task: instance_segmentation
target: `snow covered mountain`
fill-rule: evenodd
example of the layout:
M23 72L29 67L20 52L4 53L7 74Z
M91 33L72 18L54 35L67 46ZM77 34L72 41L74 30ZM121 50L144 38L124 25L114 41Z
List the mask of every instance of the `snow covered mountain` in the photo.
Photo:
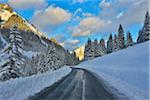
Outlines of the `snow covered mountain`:
M19 24L19 29L22 30L31 31L40 36L43 35L45 35L39 31L34 25L29 23L29 22L14 11L13 10L9 5L5 4L0 4L0 16L1 18L4 22L1 26L5 28L9 28L13 26L12 25L15 23Z
M23 54L26 58L30 58L38 53L42 53L46 51L48 45L51 45L53 42L56 49L56 50L61 58L64 64L70 65L72 62L72 60L69 60L72 58L70 53L65 50L54 38L50 39L49 39L42 33L33 25L29 23L29 22L14 11L13 10L9 5L5 4L0 4L0 18L2 21L2 23L0 25L0 50L2 50L7 44L8 41L9 43L9 37L10 29L14 24L18 24L18 30L20 31L22 39L23 39L24 46L23 47Z
M86 69L94 73L95 73L103 79L112 89L116 89L127 96L132 100L148 100L149 91L148 93L149 85L149 81L148 83L149 77L148 79L149 75L149 51L150 41L146 41L148 42L141 43L127 48L104 56L102 57L94 58L96 59L86 61L74 67Z

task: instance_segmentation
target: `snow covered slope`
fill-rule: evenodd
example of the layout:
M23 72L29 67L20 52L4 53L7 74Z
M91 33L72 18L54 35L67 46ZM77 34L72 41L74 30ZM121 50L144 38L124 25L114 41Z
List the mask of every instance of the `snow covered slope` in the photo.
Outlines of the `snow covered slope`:
M64 68L61 68L53 72L39 75L29 77L13 79L12 80L0 83L0 100L16 100L17 97L17 100L23 100L30 96L31 96L39 92L46 87L47 87L53 84L71 72L71 68L67 67L62 67Z
M99 76L106 81L106 83L110 85L110 87L112 86L116 88L130 98L132 99L130 100L148 100L148 89L149 89L148 85L148 81L149 73L148 75L149 69L149 51L150 41L147 42L135 45L126 49L101 57L88 61L84 62L77 66L75 67L83 68L91 71L95 73Z

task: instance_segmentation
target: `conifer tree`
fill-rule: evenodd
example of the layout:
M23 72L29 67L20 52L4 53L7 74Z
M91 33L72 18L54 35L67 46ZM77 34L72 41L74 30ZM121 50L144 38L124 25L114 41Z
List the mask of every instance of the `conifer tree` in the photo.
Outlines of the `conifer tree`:
M125 48L125 44L124 31L121 24L119 26L118 33L118 37L117 41L118 45L118 49L122 49Z
M138 35L137 42L138 43L143 42L149 40L150 40L150 19L149 12L147 12L145 16L144 25L142 29L143 30L140 30Z
M89 38L86 45L85 46L84 55L84 59L87 60L94 58L94 50L93 43L92 43L90 38Z
M113 40L112 35L111 33L107 42L107 53L111 53L113 50Z
M3 65L0 66L1 67L0 70L1 68L0 73L0 80L4 81L12 78L16 78L21 76L22 74L23 76L22 68L21 66L23 65L24 61L22 54L22 50L23 46L22 37L21 39L20 33L17 29L17 25L14 25L11 29L9 39L10 39L10 43L5 48L2 55L4 57L6 57L4 62Z
M93 41L94 53L94 57L98 57L99 55L99 53L98 48L99 50L98 46L98 42L96 38L94 42Z
M99 45L100 43L100 54L101 56L107 54L107 52L104 39L103 38L101 39Z
M116 33L114 36L113 45L113 51L117 51L118 49L117 37Z
M134 45L133 44L133 42L132 37L130 32L128 32L127 35L126 40L127 38L126 43L126 47Z

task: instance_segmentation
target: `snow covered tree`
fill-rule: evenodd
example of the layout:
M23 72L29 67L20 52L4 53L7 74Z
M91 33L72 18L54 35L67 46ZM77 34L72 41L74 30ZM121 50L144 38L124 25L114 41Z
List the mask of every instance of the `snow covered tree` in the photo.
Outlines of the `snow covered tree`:
M113 50L113 40L112 35L111 33L107 42L107 53L111 53Z
M150 19L149 12L147 12L145 16L145 19L143 31L143 36L144 34L143 39L145 41L150 40Z
M100 43L100 55L102 56L106 54L107 54L107 52L104 39L103 38L101 39L99 45Z
M124 31L121 24L119 25L118 34L118 40L117 38L118 42L117 40L118 45L118 49L122 49L125 48L125 44Z
M134 45L133 44L133 42L132 37L130 32L128 32L127 35L126 40L127 38L126 43L126 47Z
M85 44L84 57L85 60L93 59L95 56L93 55L95 55L94 51L93 42L91 42L91 39L88 39L88 41L86 45Z
M118 46L117 39L117 35L115 33L113 43L113 50L114 52L118 50Z
M41 61L39 69L38 69L40 73L43 73L47 71L52 71L57 69L61 67L62 66L62 62L60 58L57 53L53 43L50 43L52 44L48 46L47 51L45 54L43 61Z
M33 57L29 60L26 60L23 68L24 74L24 76L29 76L34 75L38 73L38 66L40 59L41 56L39 55L35 55L37 56L31 56Z
M99 51L98 44L99 46L97 39L95 39L95 41L93 43L94 53L94 57L98 57L99 56L99 52L98 49Z
M17 25L14 25L11 29L9 38L10 40L10 44L9 42L8 46L6 46L3 52L2 56L5 57L5 61L4 62L0 67L1 67L0 70L1 68L0 73L0 80L4 81L12 78L16 78L22 76L23 72L22 73L22 69L21 65L22 66L24 62L24 59L22 57L22 50L23 44L22 39L20 35L20 33L17 29Z
M150 40L150 19L149 12L147 12L145 16L144 26L143 26L142 30L139 31L139 33L137 41L138 43L143 42L149 40Z
M143 42L143 34L142 36L143 33L141 29L138 34L137 43Z

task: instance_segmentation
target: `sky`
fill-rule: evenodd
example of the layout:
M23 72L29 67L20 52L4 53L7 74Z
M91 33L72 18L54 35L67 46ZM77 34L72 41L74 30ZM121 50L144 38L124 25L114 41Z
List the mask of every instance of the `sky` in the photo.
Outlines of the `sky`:
M0 3L6 3L10 5L16 12L33 24L42 32L48 37L51 38L55 38L61 45L67 49L72 50L73 50L85 44L86 43L88 38L91 38L93 41L96 37L99 41L103 37L106 41L108 38L110 33L115 34L117 34L119 24L123 24L122 25L126 34L129 30L130 31L132 35L134 40L136 40L138 33L138 32L142 27L144 20L145 15L148 10L148 4L149 4L148 0L0 0Z

